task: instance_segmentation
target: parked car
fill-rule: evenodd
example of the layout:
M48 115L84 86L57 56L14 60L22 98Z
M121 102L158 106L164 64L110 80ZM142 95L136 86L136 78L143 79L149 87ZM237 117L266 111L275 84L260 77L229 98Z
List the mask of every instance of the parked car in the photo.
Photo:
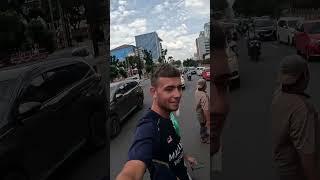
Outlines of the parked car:
M82 147L86 147L94 149L102 147L106 144L106 124L107 117L105 105L107 101L105 85L101 86L101 76L88 64L79 58L66 58L62 59L49 60L18 65L0 70L0 90L1 94L0 101L0 180L19 179L30 179L34 180L45 179L60 165L74 153Z
M196 70L198 76L201 76L202 75L202 71L206 68L204 67L197 67Z
M205 68L202 72L202 78L208 81L210 81L210 68Z
M111 137L114 137L120 133L121 129L121 123L135 110L139 110L143 108L144 96L143 90L139 82L132 80L126 80L121 82L111 83L110 86L110 121L109 119L110 125L109 124L110 129L110 133Z
M302 21L298 23L297 31L295 35L297 53L305 56L307 60L309 60L314 57L319 57L320 55L320 20L313 20L311 21Z
M294 39L294 34L296 33L296 29L298 21L303 19L299 17L283 17L279 19L277 23L277 38L279 42L283 42L289 44L289 45L293 45L295 40Z
M253 21L253 27L256 34L258 34L262 41L263 40L276 40L276 28L275 23L272 19L266 18L255 18Z

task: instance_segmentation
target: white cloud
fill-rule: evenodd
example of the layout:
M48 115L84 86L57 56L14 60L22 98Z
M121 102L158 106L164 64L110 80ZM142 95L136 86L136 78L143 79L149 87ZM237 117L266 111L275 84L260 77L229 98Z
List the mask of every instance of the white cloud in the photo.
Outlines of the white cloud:
M118 3L120 4L118 5L126 5L124 6L128 5L128 2L124 0L120 0Z
M110 48L112 49L124 44L134 44L135 38L134 40L134 36L145 33L146 31L146 26L147 22L146 19L143 19L139 18L141 19L136 19L132 22L128 24L111 24L110 31Z
M187 10L193 14L195 14L203 16L210 16L210 0L185 0L185 6Z

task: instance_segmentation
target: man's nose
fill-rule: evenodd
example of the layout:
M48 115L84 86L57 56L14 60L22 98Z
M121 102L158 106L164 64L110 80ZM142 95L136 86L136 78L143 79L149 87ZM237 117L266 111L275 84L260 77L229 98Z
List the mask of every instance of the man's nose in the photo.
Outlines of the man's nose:
M181 89L177 88L175 88L174 93L174 97L176 98L180 98L182 96L182 92Z

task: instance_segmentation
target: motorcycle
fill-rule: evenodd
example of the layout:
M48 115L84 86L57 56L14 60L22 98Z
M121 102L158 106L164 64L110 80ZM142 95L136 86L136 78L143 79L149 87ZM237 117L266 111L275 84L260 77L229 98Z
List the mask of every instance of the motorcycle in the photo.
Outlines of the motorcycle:
M248 54L252 60L257 61L258 61L261 54L261 47L262 43L259 36L257 35L256 34L254 29L253 31L253 35L250 35L250 33L248 33L248 40L247 44L248 50Z
M192 76L190 71L188 74L187 72L187 77L188 81L191 81L192 80Z

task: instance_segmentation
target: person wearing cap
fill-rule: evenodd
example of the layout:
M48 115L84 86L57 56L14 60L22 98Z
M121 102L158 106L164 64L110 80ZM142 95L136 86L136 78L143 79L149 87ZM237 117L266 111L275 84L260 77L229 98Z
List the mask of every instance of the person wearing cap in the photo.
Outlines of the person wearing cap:
M197 83L197 88L195 92L195 101L196 107L195 105L196 110L197 118L200 124L200 138L202 143L208 143L210 142L209 138L209 134L208 131L210 119L209 102L209 97L206 91L207 85L206 86L206 81L203 79L199 79Z
M307 62L299 56L293 55L284 58L280 65L279 76L279 86L274 93L271 107L272 121L272 137L273 163L280 180L320 180L319 152L320 138L319 127L320 123L318 113L314 105L310 101L310 96L305 93L310 79L309 70Z

